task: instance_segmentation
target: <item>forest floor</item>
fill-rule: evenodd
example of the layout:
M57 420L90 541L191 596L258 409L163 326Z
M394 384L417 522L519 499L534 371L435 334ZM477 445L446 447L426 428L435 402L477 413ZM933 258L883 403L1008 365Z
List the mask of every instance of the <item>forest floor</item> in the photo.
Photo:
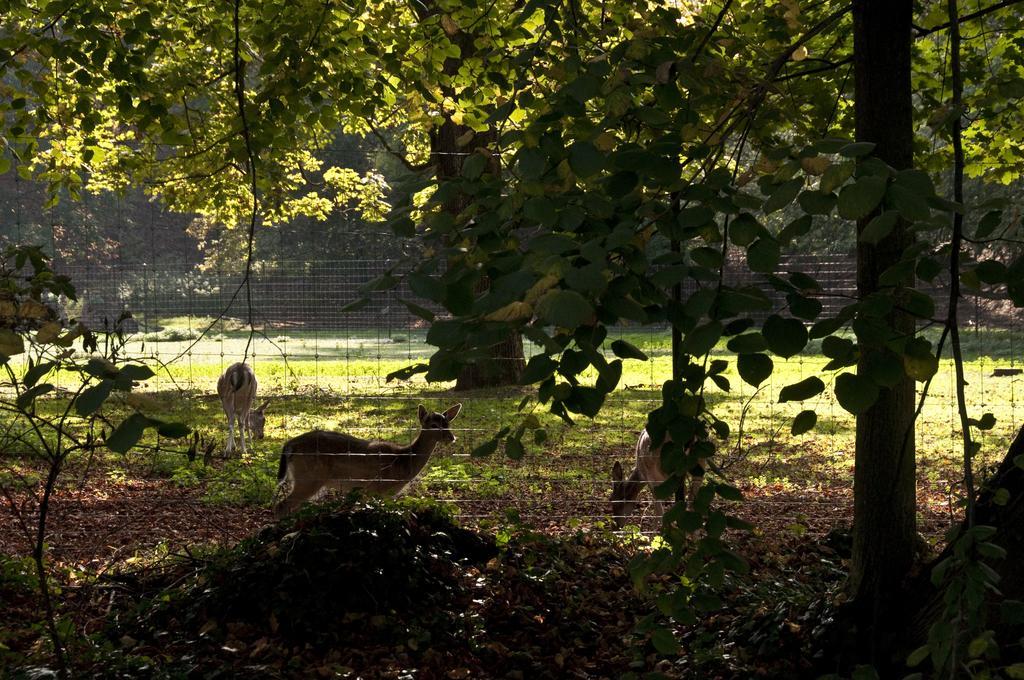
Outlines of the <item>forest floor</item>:
M404 613L380 601L355 608L344 593L355 585L336 584L339 592L326 596L318 579L337 578L335 560L356 569L401 565L402 578L437 576L438 564L416 562L423 546L407 544L412 535L405 527L377 527L380 516L360 515L370 526L323 530L337 519L311 512L298 524L274 524L265 505L211 503L209 481L184 486L171 479L130 479L92 474L90 482L74 491L61 490L54 496L48 541L66 629L74 632L72 649L86 673L99 677L410 677L433 678L798 677L813 670L813 659L829 641L822 637L846 570L851 494L842 483L801 490L784 484L746 486L744 503L733 503L729 509L756 526L752 532L729 532L728 543L752 565L750 575L732 577L720 590L725 606L692 626L675 628L680 649L657 648L649 631L637 630L637 622L657 615L656 600L674 581L669 575L651 579L640 593L629 574L630 560L651 550L651 534L611 532L604 518L581 521L571 530L558 521L494 524L492 519L506 501L498 495L477 508L484 520L458 519L458 528L428 511L433 527L425 537L456 532L474 547L443 561L449 583L429 600L422 584L410 584ZM329 600L332 613L346 612L342 626L311 646L279 632L272 622L294 612L284 600L274 605L283 610L222 614L245 601L266 598L282 575L269 576L281 552L291 554L299 540L310 542L292 562L306 577L306 586ZM0 582L0 657L13 667L45 656L30 564L9 561ZM944 494L922 487L922 526L936 543L944 526ZM0 524L0 555L28 555L28 545L11 522ZM395 545L375 545L364 555L352 552L353 534L371 534ZM239 588L215 603L207 602L208 585L218 580L236 582ZM397 585L390 580L358 586L385 600ZM405 518L419 501L403 501ZM581 508L570 504L554 514L579 512ZM159 615L150 610L163 602Z
M681 647L667 649L649 627L668 622L654 606L676 581L670 574L644 578L639 592L630 572L631 560L649 549L643 537L628 539L602 531L584 531L558 536L523 530L501 539L452 524L440 507L411 499L398 504L339 504L308 511L293 520L252 530L261 518L247 513L217 531L221 538L236 530L248 537L232 549L186 543L67 585L62 609L76 632L71 648L82 677L121 677L612 678L669 678L796 677L812 671L814 654L829 642L822 637L842 579L846 538L838 532L821 541L792 534L736 534L728 541L750 564L750 574L732 576L721 588L724 606L695 625L675 630ZM0 583L7 661L12 669L43 650L20 647L35 637L17 620L32 610L30 589L10 577ZM153 516L155 526L172 523L162 531L183 534L188 529L170 516Z

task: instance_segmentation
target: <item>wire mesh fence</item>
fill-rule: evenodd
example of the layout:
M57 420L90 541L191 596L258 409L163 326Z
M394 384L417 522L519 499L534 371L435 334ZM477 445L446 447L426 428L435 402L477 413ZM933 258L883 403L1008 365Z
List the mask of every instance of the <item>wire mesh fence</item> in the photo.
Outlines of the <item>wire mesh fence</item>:
M341 310L360 296L359 289L389 268L393 260L356 260L259 262L251 272L252 316L257 334L250 339L246 295L236 293L243 274L239 268L202 270L189 263L60 266L79 287L79 303L67 311L100 328L129 312L127 355L164 365L149 387L156 393L187 393L184 416L205 424L212 439L226 436L213 385L224 368L246 355L260 380L260 395L269 397L267 442L256 442L254 455L275 463L280 442L306 430L324 428L407 445L418 434L417 405L422 402L439 409L462 399L465 412L452 427L459 441L441 448L408 491L452 504L464 520L483 523L512 521L563 529L607 520L611 462L621 460L628 467L647 412L660 404L659 386L670 374L669 329L662 327L625 327L614 331L648 353L649 362L635 362L597 420L581 419L572 428L547 418L548 439L522 460L470 458L469 453L511 419L523 391L515 388L453 395L449 385L388 381L390 371L429 358L426 324L402 304L412 294L401 288L373 293L367 305L353 312ZM781 386L820 372L825 359L813 353L778 363L775 376L758 392L733 377L731 391L710 396L716 411L743 428L721 444L725 474L752 496L743 511L824 532L836 518L849 515L854 420L825 395L815 405L821 420L812 436L792 437L788 426L799 408L775 401ZM977 297L963 301L971 413L994 412L1000 424L985 435L982 462L995 461L1019 422L1019 327L1014 315L994 313L988 300ZM945 363L933 386L917 432L924 521L938 531L958 493L958 426L952 366ZM782 266L816 275L823 288L822 300L848 300L856 283L853 259L800 257L784 260ZM523 350L528 359L536 349L527 342ZM271 489L275 480L267 473L262 482ZM748 283L737 274L732 285ZM654 526L646 509L645 527ZM941 305L941 288L932 291Z
M530 389L513 387L458 394L448 384L387 380L391 372L430 357L426 323L408 310L406 299L424 305L405 287L371 293L366 306L345 309L361 296L360 288L386 271L405 253L392 236L363 224L335 224L330 228L344 248L324 245L322 258L259 257L252 268L248 289L241 288L245 261L210 261L187 235L191 217L166 212L142 196L119 199L99 195L61 213L41 211L43 189L10 175L0 178L0 189L16 197L0 206L0 239L16 243L43 243L55 257L55 267L74 282L80 300L66 303L66 313L97 329L119 327L127 336L125 354L161 367L145 387L164 408L193 425L220 451L226 438L226 421L216 395L216 380L229 365L244 358L254 367L260 384L257 402L269 397L266 440L254 442L246 458L224 461L218 477L183 466L180 453L169 457L148 449L121 464L132 474L201 488L206 497L269 506L282 442L317 427L406 445L418 434L417 405L441 409L461 400L465 409L451 428L459 440L439 447L407 492L449 502L464 520L491 525L512 522L561 530L608 520L611 464L618 459L629 471L646 414L660 404L660 386L671 374L670 331L664 326L625 326L612 331L647 353L649 362L628 361L619 386L596 419L579 418L573 427L537 411L546 439L529 440L526 458L512 461L500 449L489 458L472 458L469 453L516 417L518 403ZM708 392L713 409L735 428L729 439L719 442L722 473L748 492L742 512L759 522L821 533L851 514L854 421L827 393L806 407L819 411L817 429L798 438L790 435L790 422L803 407L776 401L781 387L822 371L827 360L812 346L807 354L776 362L776 373L757 391L730 372L731 390ZM968 295L961 303L971 413L993 412L998 426L983 434L980 465L997 460L1021 421L1020 322L1014 311L983 295ZM934 382L917 428L919 487L924 525L936 531L948 520L960 492L959 431L952 364L945 360ZM802 271L818 280L824 316L833 314L856 297L856 265L852 256L791 253L780 260L779 271ZM261 236L263 252L288 253L290 239L315 243L322 224L297 220L289 229ZM765 279L734 260L728 268L727 284L765 289L774 311L786 308L786 294L763 284ZM936 301L936 316L942 316L948 290L940 278L918 286ZM69 247L71 233L91 235L82 247ZM642 526L654 528L648 508ZM525 341L526 359L538 350Z

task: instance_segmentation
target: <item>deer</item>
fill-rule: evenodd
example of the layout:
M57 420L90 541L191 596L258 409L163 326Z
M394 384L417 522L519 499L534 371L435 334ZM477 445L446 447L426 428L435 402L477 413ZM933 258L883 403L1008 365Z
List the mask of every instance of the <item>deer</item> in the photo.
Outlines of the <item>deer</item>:
M622 529L626 525L627 517L633 513L639 501L637 499L645 484L650 488L657 517L661 519L672 502L655 498L655 489L670 477L661 467L661 447L652 450L652 439L645 428L641 433L636 446L636 464L629 477L625 479L623 467L617 460L612 467L612 492L609 513L618 529ZM689 475L691 479L686 494L688 502L692 504L701 485L703 471L699 474ZM697 466L703 470L705 460L699 460ZM681 483L684 488L688 485L685 478ZM666 436L664 444L670 442L670 438Z
M235 450L234 431L235 420L238 420L241 452L246 454L246 431L250 436L250 440L260 439L264 437L266 400L257 410L252 408L257 389L257 380L251 367L244 363L233 363L218 380L217 388L221 403L228 420L228 439L225 451L229 455Z
M385 441L367 440L338 432L315 430L294 437L283 445L278 472L278 483L273 510L275 518L280 519L297 510L303 503L329 488L346 492L359 489L377 496L394 496L403 492L425 467L438 444L455 442L457 438L451 429L451 423L460 413L463 404L458 403L441 412L429 412L422 404L418 406L419 432L410 444L404 445Z

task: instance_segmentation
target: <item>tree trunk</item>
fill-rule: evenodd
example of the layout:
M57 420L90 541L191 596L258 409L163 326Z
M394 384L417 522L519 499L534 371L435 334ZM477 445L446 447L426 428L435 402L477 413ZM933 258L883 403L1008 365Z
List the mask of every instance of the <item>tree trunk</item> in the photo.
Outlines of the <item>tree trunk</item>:
M890 604L898 602L903 582L913 565L916 530L915 440L913 431L915 388L912 380L905 377L894 388L882 388L876 404L857 417L854 492L854 527L850 587L857 661L886 664L880 656L890 648ZM912 0L857 0L853 1L856 139L877 144L873 154L898 170L913 166L913 140L911 86ZM858 294L862 298L880 290L879 276L897 261L913 239L902 220L888 237L875 245L858 244ZM913 335L916 326L912 316L894 311L889 318L890 327L900 334ZM866 361L883 348L864 345L857 371L863 375ZM858 222L859 234L873 215Z
M469 127L455 123L450 117L446 117L445 122L430 135L432 160L436 168L436 176L439 183L460 176L464 159L471 153L480 152L488 155L489 159L485 172L497 178L501 177L501 167L499 158L495 152L497 137L493 130L474 133L468 142L460 146L459 141L472 133ZM521 334L511 333L506 339L491 346L486 361L467 364L457 378L456 391L518 384L525 366ZM458 193L445 203L444 208L456 217L469 205L469 197ZM472 35L460 31L451 39L460 46L462 55L470 55L474 49ZM445 61L445 72L451 75L457 74L460 64L460 59L450 58ZM489 282L485 276L477 284L475 292L479 295L489 288ZM448 96L455 97L455 92L448 92Z
M982 488L975 505L975 525L995 526L996 532L990 541L1007 551L1004 559L986 561L1000 575L998 599L990 603L988 626L1000 633L1016 633L1012 638L1003 641L1012 646L1019 637L1019 627L1009 631L998 615L998 602L1005 600L1024 601L1024 577L1019 566L1024 562L1024 469L1014 461L1024 454L1024 426L1016 436L994 476ZM944 609L944 591L935 587L930 580L934 568L952 554L955 539L920 572L908 588L908 596L902 599L911 615L906 621L905 632L898 651L904 654L925 643L930 626L938 620ZM1001 488L1009 492L1005 498L996 495ZM961 526L961 533L968 527L965 519Z

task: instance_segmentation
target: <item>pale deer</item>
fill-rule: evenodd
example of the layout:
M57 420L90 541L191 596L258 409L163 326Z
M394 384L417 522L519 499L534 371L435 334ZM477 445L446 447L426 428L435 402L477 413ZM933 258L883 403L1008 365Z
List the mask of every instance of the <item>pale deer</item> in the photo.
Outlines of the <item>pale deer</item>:
M266 403L256 411L260 414L250 422L252 406L257 390L257 381L252 368L243 363L235 363L230 366L218 380L217 387L222 406L228 421L228 439L225 452L230 454L235 450L234 431L236 419L239 426L241 452L246 454L246 430L252 435L254 429L251 424L259 423L259 435L261 439L265 419L262 409L266 408Z
M384 441L366 440L342 433L317 430L299 435L284 444L279 466L276 499L273 510L275 517L281 518L295 511L307 500L317 495L326 488L348 491L360 489L375 495L392 496L401 493L424 468L436 445L457 440L450 428L451 423L460 413L462 404L455 404L442 413L430 413L421 404L418 408L419 432L411 444L403 445Z
M265 400L258 408L251 409L248 416L247 421L248 432L251 440L262 440L265 436L265 430L266 416L265 411L270 402Z
M650 488L656 514L660 521L672 502L654 497L655 489L669 478L660 465L661 447L653 449L650 434L644 428L636 445L636 465L628 478L624 478L624 472L621 464L617 461L613 464L612 475L612 491L610 509L610 514L618 529L624 527L628 516L632 515L639 502L638 497L645 484ZM685 477L682 484L686 490L687 500L692 504L702 480L696 475L687 475L689 483ZM701 469L705 463L702 459L698 464ZM665 443L672 441L666 436Z

